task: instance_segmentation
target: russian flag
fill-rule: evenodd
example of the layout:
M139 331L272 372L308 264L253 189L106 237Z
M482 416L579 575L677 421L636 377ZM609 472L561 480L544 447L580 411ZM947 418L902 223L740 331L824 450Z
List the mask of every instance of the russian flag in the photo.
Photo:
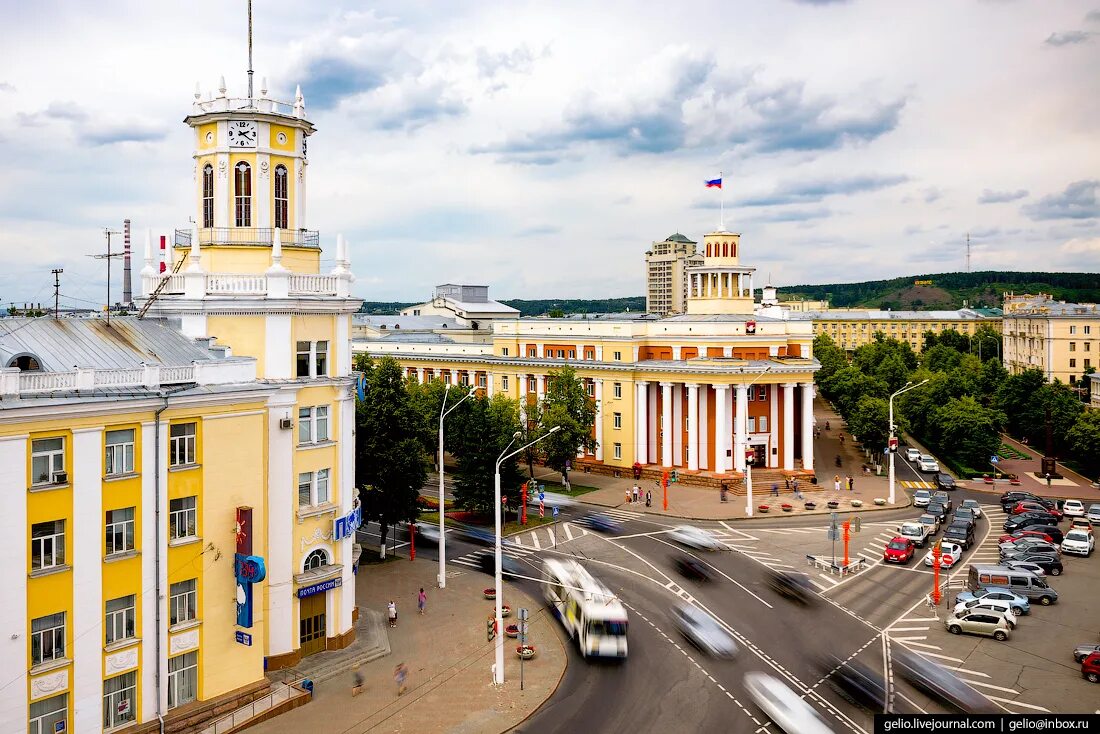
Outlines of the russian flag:
M713 180L707 180L705 183L707 188L716 187L722 189L722 178L718 178Z

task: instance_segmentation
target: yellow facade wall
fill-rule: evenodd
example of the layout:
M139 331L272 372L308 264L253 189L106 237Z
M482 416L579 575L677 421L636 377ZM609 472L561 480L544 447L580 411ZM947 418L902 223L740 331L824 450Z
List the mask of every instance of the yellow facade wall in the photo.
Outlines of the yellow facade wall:
M256 373L261 376L266 374L264 361L266 353L266 328L264 315L256 316L237 315L227 316L212 315L207 317L207 329L206 333L217 338L217 343L228 345L235 356L248 356L256 359Z

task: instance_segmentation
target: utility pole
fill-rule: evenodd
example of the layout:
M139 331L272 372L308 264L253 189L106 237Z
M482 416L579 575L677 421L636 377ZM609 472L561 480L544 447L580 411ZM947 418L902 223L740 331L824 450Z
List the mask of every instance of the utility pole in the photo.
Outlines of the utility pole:
M967 233L966 240L966 271L969 273L971 270L971 251L970 238L969 233Z
M52 269L51 272L55 278L55 285L54 283L55 291L54 295L55 297L55 308L54 310L55 320L58 320L59 316L59 275L65 272L60 268Z
M107 262L107 298L106 317L108 325L110 321L110 312L111 304L110 289L111 271L110 264L112 258L124 257L125 252L111 253L111 235L123 234L122 232L105 228L104 231L107 243L107 250L105 254L99 254L89 255L94 259L105 259Z

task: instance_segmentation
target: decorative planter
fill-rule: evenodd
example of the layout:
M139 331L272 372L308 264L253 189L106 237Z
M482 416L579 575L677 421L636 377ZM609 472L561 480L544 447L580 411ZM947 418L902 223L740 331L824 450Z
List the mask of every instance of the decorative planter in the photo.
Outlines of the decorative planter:
M487 588L483 590L484 598L491 600L495 600L496 596L495 588Z
M884 506L886 503L886 499L884 498L875 498L873 503L877 506Z
M829 500L827 503L827 507L830 509L837 509L839 506L839 501L835 500Z
M536 654L536 650L535 645L527 644L517 646L516 651L519 657L526 660L532 659Z
M785 503L781 505L781 508L783 512L790 512L793 510L793 506L791 504Z
M502 607L502 617L508 617L511 613L511 609L509 605L505 604Z
M850 501L853 508L854 507L858 508L863 506L863 501L858 499L854 499Z
M506 626L505 631L506 635L510 638L517 638L519 633L519 629L518 625L514 624L510 624Z
M1017 477L1014 477L1010 478L1010 485L1015 486L1020 486L1021 484L1021 480Z
M983 479L984 483L989 484L993 484L994 482L993 478L988 475L983 475Z
M761 513L766 513L770 510L770 506L765 504L762 504L758 506L758 511Z
M807 510L815 510L817 506L815 502L811 501L808 501L804 503L804 508Z

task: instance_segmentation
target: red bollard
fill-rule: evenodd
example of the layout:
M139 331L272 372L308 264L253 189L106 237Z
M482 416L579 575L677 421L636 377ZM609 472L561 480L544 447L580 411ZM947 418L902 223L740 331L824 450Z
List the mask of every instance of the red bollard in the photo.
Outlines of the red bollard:
M410 545L410 560L415 560L415 523L409 523Z
M662 473L663 502L663 510L667 511L668 507L668 492L669 476L667 472Z
M521 525L527 525L527 498L528 494L527 483L523 483L521 486Z

